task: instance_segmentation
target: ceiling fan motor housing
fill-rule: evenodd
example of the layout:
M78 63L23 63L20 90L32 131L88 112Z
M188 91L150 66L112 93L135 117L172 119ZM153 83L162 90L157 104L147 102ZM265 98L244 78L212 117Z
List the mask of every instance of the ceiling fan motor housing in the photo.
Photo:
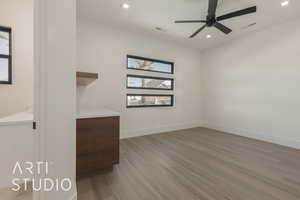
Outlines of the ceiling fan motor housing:
M210 27L214 26L214 25L217 21L216 20L216 16L215 15L213 16L207 16L206 20L207 18L207 26Z

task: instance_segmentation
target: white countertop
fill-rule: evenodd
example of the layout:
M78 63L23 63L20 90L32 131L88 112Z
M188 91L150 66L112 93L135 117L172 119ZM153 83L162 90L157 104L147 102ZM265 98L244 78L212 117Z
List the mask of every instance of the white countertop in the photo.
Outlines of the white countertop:
M120 113L117 112L112 110L106 109L83 109L79 111L77 111L77 119L95 118L107 117L111 117L120 116Z
M6 117L0 118L0 126L14 125L19 124L23 124L32 123L33 121L33 113L31 112L26 111L26 112L17 113ZM107 117L111 117L120 116L120 113L107 109L83 109L77 112L77 119L96 118Z
M20 112L22 113L18 113L2 118L0 118L0 126L19 124L33 123L33 113L31 112Z

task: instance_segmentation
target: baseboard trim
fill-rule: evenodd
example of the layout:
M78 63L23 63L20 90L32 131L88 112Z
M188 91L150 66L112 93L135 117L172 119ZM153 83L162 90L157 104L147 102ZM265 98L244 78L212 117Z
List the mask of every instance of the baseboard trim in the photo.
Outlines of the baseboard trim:
M218 125L207 123L203 123L202 127L219 131L225 132L236 135L245 137L259 140L284 146L293 148L298 149L300 149L300 140L292 140L281 137L273 136L266 135L261 132L254 133L250 131L245 129L228 127L220 125Z
M121 130L121 139L136 137L142 136L155 134L165 132L180 130L194 128L203 126L202 125L202 123L190 123L186 124L179 124L164 126L148 128L135 130Z
M70 199L71 200L77 200L77 192L75 192Z

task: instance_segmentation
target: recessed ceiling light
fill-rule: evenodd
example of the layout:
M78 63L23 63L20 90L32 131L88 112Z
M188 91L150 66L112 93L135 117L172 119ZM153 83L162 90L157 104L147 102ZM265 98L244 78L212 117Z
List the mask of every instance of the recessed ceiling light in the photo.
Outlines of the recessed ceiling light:
M289 5L289 1L287 0L286 0L282 2L281 5L283 7L288 6Z
M208 35L206 35L207 40L208 39L212 37L209 33Z
M129 9L130 7L131 6L127 3L125 3L121 6L125 9Z

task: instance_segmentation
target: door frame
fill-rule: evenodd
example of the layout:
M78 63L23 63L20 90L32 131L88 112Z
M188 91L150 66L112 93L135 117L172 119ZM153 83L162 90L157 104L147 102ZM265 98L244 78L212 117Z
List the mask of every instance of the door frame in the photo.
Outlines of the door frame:
M72 187L70 191L65 192L59 191L45 192L43 191L33 192L33 200L56 199L75 200L77 196L76 179L76 0L34 0L34 120L37 125L34 131L34 161L50 162L49 167L51 170L48 175L45 168L40 173L33 176L37 180L47 177L51 178L70 178L72 183ZM62 138L58 143L57 138ZM50 167L51 163L54 166Z
M44 104L43 104L45 96L45 82L41 81L45 79L45 61L46 63L45 54L46 24L46 15L44 14L45 10L45 0L34 0L34 105L34 121L37 125L34 131L34 162L39 161L45 161L45 151L44 147L45 137L44 125L43 124L45 116L44 115ZM33 200L40 200L44 199L42 190L38 192L33 190ZM35 181L41 179L44 175L35 173L34 177Z

